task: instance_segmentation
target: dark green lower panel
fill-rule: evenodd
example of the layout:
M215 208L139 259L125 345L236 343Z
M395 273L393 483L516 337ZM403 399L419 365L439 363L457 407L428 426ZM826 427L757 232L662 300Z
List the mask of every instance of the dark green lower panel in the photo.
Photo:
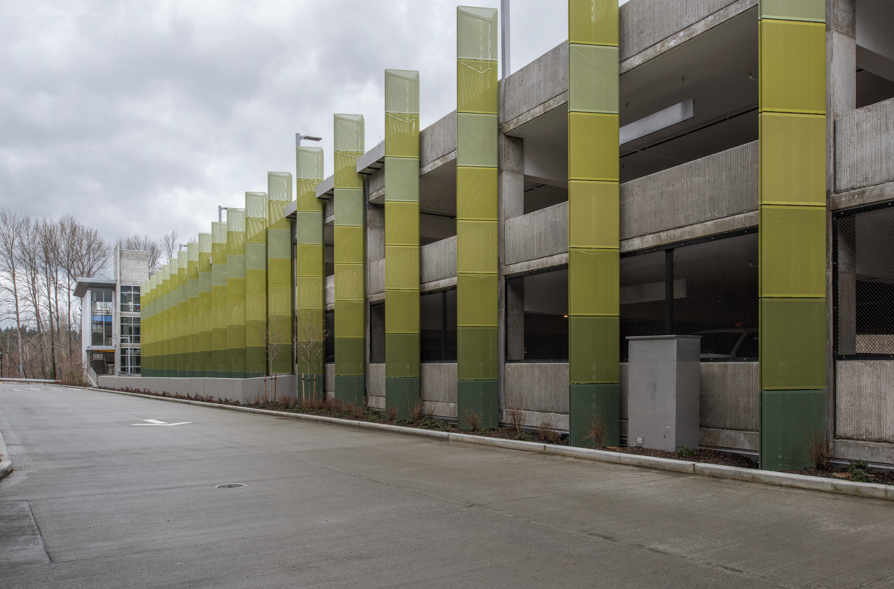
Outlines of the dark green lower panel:
M499 397L497 380L458 380L457 407L458 425L461 430L472 430L469 420L473 415L477 417L480 429L493 428L499 427Z
M325 399L325 387L324 374L299 374L297 380L296 400L300 403L305 400L318 399Z
M603 446L616 447L620 445L620 421L619 406L620 392L618 384L570 384L569 391L569 445L575 447L592 447L596 446L597 428L603 431Z
M365 377L362 375L335 375L335 399L346 405L352 404L358 407L364 406L365 390Z
M386 377L386 410L394 406L397 410L396 418L400 420L412 420L412 410L420 400L420 379L417 377L399 378L393 377Z
M797 469L813 465L809 455L810 440L816 433L824 439L825 433L826 405L826 390L796 390L794 391L761 391L760 467L764 470L782 471Z

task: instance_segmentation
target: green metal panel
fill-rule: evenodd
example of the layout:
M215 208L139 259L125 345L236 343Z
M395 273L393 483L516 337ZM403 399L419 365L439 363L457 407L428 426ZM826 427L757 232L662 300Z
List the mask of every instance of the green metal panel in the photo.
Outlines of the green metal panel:
M569 0L568 8L569 22L569 44L589 44L619 46L619 14L618 5L612 1L600 0Z
M760 208L761 237L760 242L760 288L762 297L825 297L826 282L825 269L826 236L825 207L766 206Z
M393 202L402 201L419 203L419 160L412 158L399 158L387 157L386 161L385 172L386 202Z
M457 330L458 362L458 380L488 380L497 378L498 362L498 329L494 327L481 327L459 326Z
M569 180L588 180L610 182L619 182L619 117L615 115L571 112L569 116Z
M569 316L569 366L570 382L576 384L614 384L619 382L620 334L619 317L605 317Z
M421 390L420 389L420 377L410 377L404 378L386 377L385 384L385 389L386 407L395 407L397 410L396 418L399 420L412 420L412 408L419 402Z
M497 37L497 32L499 24L497 9L460 6L457 10L457 59L483 60L496 61L498 52Z
M406 290L388 289L386 293L386 323L385 328L386 334L418 334L420 327L420 295L419 290ZM388 305L396 312L387 314Z
M826 387L826 298L801 299L793 298L763 298L760 303L760 359L761 389L768 390L820 389Z
M471 429L469 421L472 414L477 417L480 429L495 428L499 426L498 380L462 380L458 381L457 398L458 411L457 420L459 428L466 430Z
M498 299L498 287L499 283L497 274L460 274L457 278L457 308L458 326L478 327L486 326L493 327L497 326L498 309L496 303Z
M619 316L619 250L571 249L569 253L569 267L574 267L574 271L569 274L569 315L578 316L594 315L607 316Z
M767 20L762 20L760 24L761 47L760 54L760 109L764 111L826 114L825 96L826 76L825 24L819 23Z
M569 392L569 419L574 420L569 426L570 435L569 444L574 447L596 447L597 437L602 433L604 437L602 442L603 446L616 447L620 445L620 384L571 384Z
M570 87L569 92L570 99L569 108L574 112L617 114L619 97L619 47L607 46L574 44L569 46Z
M498 116L489 114L460 113L457 116L457 166L490 167L496 168L498 164L497 139Z
M469 220L496 220L498 197L497 193L498 181L498 170L494 168L457 167L457 193L466 195L457 202L457 216L462 219Z
M493 221L463 220L459 219L457 223L457 267L458 273L493 273L497 272L498 223Z
M468 113L497 114L494 98L497 94L497 87L498 77L496 61L465 60L460 58L457 63L458 89L458 111Z
M386 113L385 124L385 149L386 157L394 157L419 159L419 114Z
M269 172L266 211L266 275L265 296L267 342L276 353L273 358L267 358L266 352L264 373L285 374L293 373L293 312L291 294L293 265L292 261L291 230L288 219L284 218L284 207L292 201L292 175L286 172ZM306 170L313 170L315 165L322 167L322 152L313 149L297 148L307 160L299 158L296 163L299 174Z
M420 376L420 338L419 333L390 333L386 332L386 351L387 355L386 368L386 378L404 378Z
M619 184L614 182L571 181L569 185L569 247L576 248L614 249L619 247Z
M198 265L199 275L199 366L200 376L207 377L212 375L213 371L212 360L212 266L211 262L212 250L212 233L199 233L199 261Z
M760 139L763 158L760 171L761 188L760 192L761 204L800 205L826 207L826 164L825 141L827 129L825 116L766 112L760 114Z
M825 22L825 8L826 0L760 0L760 12L761 18L768 19L789 20L819 22Z
M821 390L761 391L761 417L760 450L761 468L765 470L784 471L814 466L809 454L810 441L812 437L818 435L825 439L826 401L826 390Z

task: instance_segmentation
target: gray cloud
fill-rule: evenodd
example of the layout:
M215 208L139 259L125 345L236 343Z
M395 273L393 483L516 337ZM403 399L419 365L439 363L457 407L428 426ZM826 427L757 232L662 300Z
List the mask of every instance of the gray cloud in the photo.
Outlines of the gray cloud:
M33 0L0 3L0 141L0 203L30 215L57 217L68 213L101 229L109 239L138 232L157 236L175 228L185 237L209 230L218 204L239 205L245 191L266 190L266 171L294 171L294 132L324 136L327 173L331 173L332 114L339 112L365 114L367 148L383 139L383 71L388 67L421 71L423 127L455 109L455 0L310 0L287 2L148 0ZM513 0L513 66L515 70L565 39L567 0ZM485 0L477 5L499 7L499 0Z

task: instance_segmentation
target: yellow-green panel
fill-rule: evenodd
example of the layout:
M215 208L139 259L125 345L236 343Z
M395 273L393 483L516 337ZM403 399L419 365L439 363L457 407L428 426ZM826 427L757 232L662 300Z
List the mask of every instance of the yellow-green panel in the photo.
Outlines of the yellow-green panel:
M335 337L335 371L336 375L364 375L365 365L365 341L362 337L358 338L343 338ZM336 318L336 330L340 319Z
M385 72L385 113L393 113L420 114L419 74L417 71L388 69Z
M386 377L415 377L420 375L420 337L418 333L386 333L385 337L386 351Z
M323 243L323 212L297 212L295 224L296 232L296 239L299 244L316 244Z
M498 161L497 143L498 137L498 115L488 114L457 113L457 166L486 167L497 167Z
M363 189L363 184L362 176L356 173L356 159L363 153L335 151L335 171L334 186L337 188L348 188Z
M420 294L418 290L386 290L386 319L385 332L389 334L402 334L420 333ZM395 312L387 312L390 307Z
M571 44L569 48L569 110L576 112L603 113L618 113L619 89L619 47L608 46Z
M385 113L385 143L386 157L410 158L419 159L419 137L420 127L418 114Z
M388 288L395 289L410 290L419 288L419 246L398 246L386 245L385 281ZM336 274L336 289L338 289L338 278Z
M569 321L569 366L570 382L580 384L619 383L620 333L620 318L614 317L570 316Z
M361 301L336 301L336 315L335 338L362 338L364 335L365 317L364 313L365 303Z
M290 248L291 240L291 232L287 230L268 230L267 255L268 259L288 259L292 257L292 252ZM315 245L323 243L319 242Z
M457 188L457 215L458 219L483 220L497 220L498 192L498 169L492 168L458 167L456 172Z
M569 243L571 248L619 248L619 205L620 199L618 183L607 182L572 181L569 184Z
M498 327L461 327L457 328L458 379L465 380L496 379L498 370Z
M820 115L766 113L760 113L760 196L761 204L788 204L826 206L826 116Z
M760 0L760 17L767 19L825 22L825 8L826 0Z
M291 260L287 259L268 259L268 277L267 275L268 286L291 286Z
M334 253L334 260L336 264L358 263L364 259L364 231L363 227L346 226L334 226L334 233L335 244Z
M618 250L571 249L569 253L569 315L593 315L614 316L619 314L620 267Z
M788 21L762 20L760 24L760 107L762 111L793 112L824 114L826 110L825 97L826 57L824 24Z
M244 302L245 296L245 278L228 278L227 285L227 295L228 305L235 303L239 303Z
M297 146L296 151L296 179L305 180L309 180L318 182L322 180L324 175L324 153L322 149L318 147ZM288 194L289 199L283 198L274 198L272 191L270 195L271 200L290 200L290 193Z
M399 158L386 158L385 173L385 201L396 201L419 202L419 159Z
M619 119L618 115L583 113L569 113L569 180L586 180L619 181Z
M762 299L760 303L760 368L761 390L823 389L826 385L826 299Z
M457 63L458 112L497 114L498 110L498 85L497 62L459 59Z
M498 314L498 275L494 274L475 275L471 274L459 274L457 278L457 325L464 327L496 327Z
M268 286L268 307L269 311L268 315L271 317L275 315L286 315L290 314L292 299L291 287L276 287Z
M311 245L297 244L296 250L297 276L314 276L323 277L324 273L324 246L320 244Z
M569 0L568 8L569 24L569 43L582 44L612 45L617 46L619 42L619 7L616 0Z
M385 201L385 243L389 245L408 245L419 246L419 202L398 202Z
M825 209L816 207L794 207L762 206L760 210L760 291L762 297L825 297L826 287L825 267L826 235Z
M364 296L364 268L363 264L335 264L334 275L335 298L337 303L340 300L363 300Z
M462 273L497 273L497 238L498 225L496 221L473 221L457 220L457 272Z
M498 19L498 13L497 9L462 6L458 6L457 11L457 58L465 59L497 61L498 57L497 32L499 24Z
M312 276L308 277L302 277L297 280L297 288L296 301L298 309L322 309L324 301L325 291L324 283L325 279L323 276Z
M336 114L334 117L334 150L339 151L358 152L361 154L365 151L364 120L363 115L345 114Z
M334 222L335 226L346 226L363 227L363 222L364 202L363 191L359 189L339 189L337 196L334 200ZM323 243L322 237L323 223L323 215L320 213L319 218L320 235L319 239L302 241L301 243Z

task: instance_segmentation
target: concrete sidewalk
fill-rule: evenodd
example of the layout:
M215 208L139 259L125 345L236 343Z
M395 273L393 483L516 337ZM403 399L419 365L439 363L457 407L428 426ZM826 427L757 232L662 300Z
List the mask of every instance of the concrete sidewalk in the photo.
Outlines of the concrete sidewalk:
M0 501L29 506L8 512L21 520L33 513L35 539L23 522L21 542L45 547L48 565L0 562L3 587L457 587L894 587L894 513L889 502L774 487L463 444L446 444L413 437L96 392L46 387L20 391L0 385L0 428L14 436L15 473L0 484ZM137 426L145 420L186 424ZM246 487L221 489L221 483L244 483Z

